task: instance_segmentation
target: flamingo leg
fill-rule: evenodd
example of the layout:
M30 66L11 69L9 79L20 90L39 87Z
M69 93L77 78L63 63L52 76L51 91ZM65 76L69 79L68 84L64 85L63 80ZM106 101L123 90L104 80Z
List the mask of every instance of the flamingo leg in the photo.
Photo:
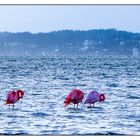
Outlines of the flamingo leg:
M93 106L94 108L94 103L92 104Z
M74 110L75 108L75 103L74 105Z
M14 102L13 104L13 109L14 107Z
M78 103L77 105L77 110L78 108Z
M91 108L91 104L90 102L89 105L90 103L89 107L88 105L87 108Z

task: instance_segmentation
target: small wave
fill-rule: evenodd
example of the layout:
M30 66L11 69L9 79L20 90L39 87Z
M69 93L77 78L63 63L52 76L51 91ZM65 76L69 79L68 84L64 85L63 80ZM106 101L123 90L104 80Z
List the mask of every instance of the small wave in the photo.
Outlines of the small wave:
M76 109L73 107L69 107L67 110L71 113L82 113L83 112L83 108L80 108L80 107L77 109Z
M32 113L31 115L35 117L43 117L48 116L50 115L42 112L38 112L36 113Z
M109 133L96 133L93 135L114 135L112 136L119 135L126 135L121 133L107 132Z
M131 86L125 86L128 88L137 88L137 86L129 85Z
M8 136L13 135L19 135L23 136L24 135L28 135L28 133L27 132L23 132L11 133L7 132L9 133L0 133L1 136L6 135L10 135Z
M140 97L138 96L129 95L127 98L130 99L140 99Z
M69 119L79 118L82 119L84 118L84 116L78 115L65 115L64 117L68 118Z
M30 95L34 96L41 95L38 93L33 93Z
M54 77L54 80L58 79L61 80L69 80L69 78L65 77L61 77L63 76L59 77Z
M118 87L120 85L113 83L111 84L107 84L107 86L112 87Z
M24 132L21 132L12 134L13 135L28 135L28 133Z
M140 122L140 120L136 120L136 122Z
M97 106L87 106L87 108L94 109L98 109L103 110L103 107Z
M112 132L108 132L106 133L93 133L79 134L71 134L74 135L89 135L92 136L90 135L102 136L100 135L104 136L108 135L113 136L125 135L127 134L117 133Z
M16 115L7 115L8 118L18 118L18 116Z
M44 136L49 135L53 136L54 135L60 135L60 131L58 130L44 130L42 131L41 131L39 135L43 135Z

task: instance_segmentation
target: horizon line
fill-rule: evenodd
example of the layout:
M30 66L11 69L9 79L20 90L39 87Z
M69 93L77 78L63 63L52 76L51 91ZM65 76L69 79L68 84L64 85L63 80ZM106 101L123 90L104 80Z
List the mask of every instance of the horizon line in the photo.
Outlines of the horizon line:
M64 29L54 30L46 32L41 32L43 31L39 32L25 31L16 31L18 32L10 31L0 31L0 33L25 33L36 34L45 33L43 34L48 33L56 32L65 31L85 31L98 30L113 30L125 32L130 33L140 33L140 32L137 32L125 30L122 29L122 30L115 28L97 28L93 29Z

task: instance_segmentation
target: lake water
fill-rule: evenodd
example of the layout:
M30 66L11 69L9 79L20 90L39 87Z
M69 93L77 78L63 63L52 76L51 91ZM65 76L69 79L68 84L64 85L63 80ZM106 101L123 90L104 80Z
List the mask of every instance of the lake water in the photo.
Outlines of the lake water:
M123 56L106 56L102 57L86 56L52 56L50 57L0 57L0 130L0 135L140 135L140 58L135 58ZM87 108L87 105L79 104L79 110L74 110L72 104L67 108L64 107L64 100L66 96L71 90L76 88L82 90L85 94L84 100L88 93L92 90L96 90L105 94L106 98L105 102L95 104L95 108ZM25 96L15 104L15 108L10 107L3 105L8 91L20 89L25 91Z

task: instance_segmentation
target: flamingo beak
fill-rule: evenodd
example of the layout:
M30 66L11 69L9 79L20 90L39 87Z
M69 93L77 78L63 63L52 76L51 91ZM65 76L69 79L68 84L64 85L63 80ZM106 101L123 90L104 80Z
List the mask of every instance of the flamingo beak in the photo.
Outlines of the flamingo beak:
M68 102L66 101L64 101L65 107L68 106Z
M19 97L22 98L22 95L19 91Z
M5 104L7 104L7 100L4 100Z
M67 99L64 101L65 106L66 108L69 104L69 101Z

